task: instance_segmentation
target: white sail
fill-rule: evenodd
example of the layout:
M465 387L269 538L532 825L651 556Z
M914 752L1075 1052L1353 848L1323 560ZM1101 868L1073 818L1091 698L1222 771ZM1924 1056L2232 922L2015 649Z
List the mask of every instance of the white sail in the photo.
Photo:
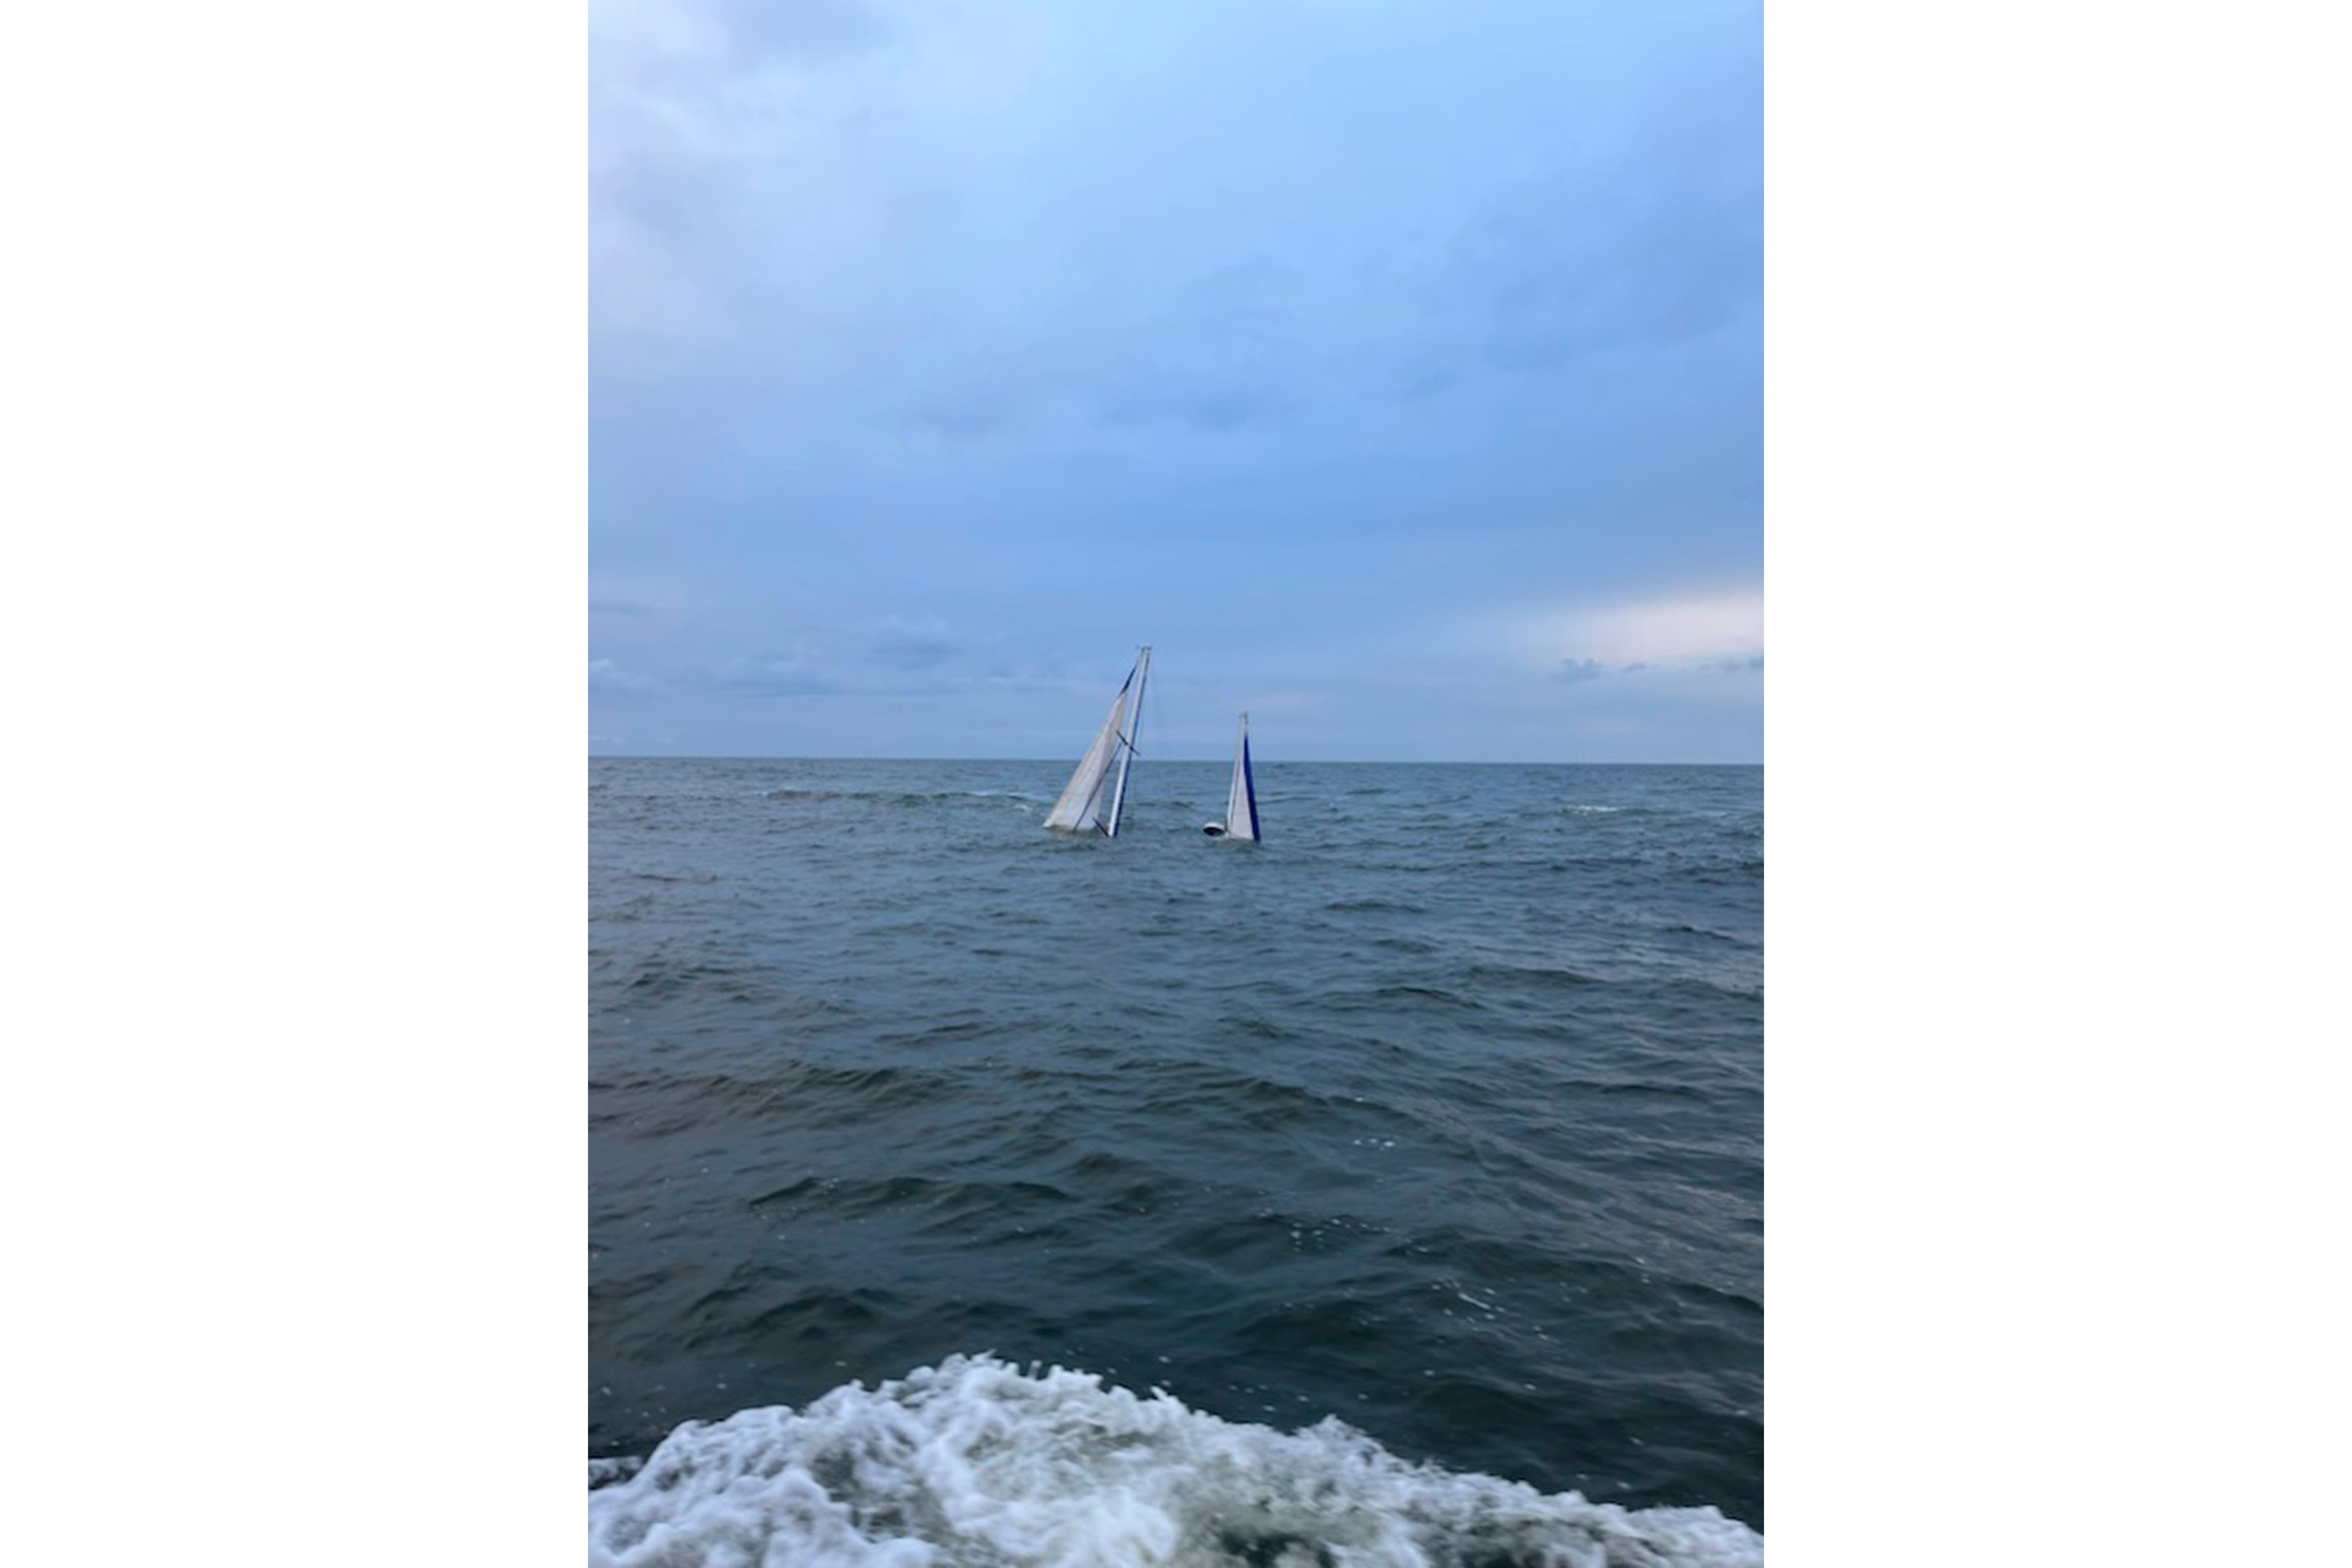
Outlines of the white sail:
M1246 712L1240 717L1236 752L1223 825L1225 837L1240 839L1255 840L1261 837L1248 745Z
M1143 679L1148 671L1150 649L1145 647L1117 694L1101 728L1045 820L1046 828L1070 832L1095 832L1115 837L1123 805L1128 773L1133 755L1133 726L1129 718L1130 692L1134 700L1134 713L1139 718ZM1113 763L1118 764L1116 781L1112 778ZM1110 784L1109 798L1106 802L1106 785Z
M1119 747L1119 736L1127 705L1128 689L1122 686L1098 734L1076 768L1045 821L1046 827L1066 831L1104 831L1107 810L1103 798L1111 766Z

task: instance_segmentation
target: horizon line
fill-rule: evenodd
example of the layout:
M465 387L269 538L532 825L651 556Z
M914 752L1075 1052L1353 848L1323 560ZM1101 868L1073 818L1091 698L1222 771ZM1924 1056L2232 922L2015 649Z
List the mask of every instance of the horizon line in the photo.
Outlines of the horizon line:
M593 762L648 760L730 762L858 762L1068 763L1067 757L899 756L835 754L638 752L607 753L590 752L585 759ZM1700 767L1764 767L1764 762L1694 761L1532 761L1521 759L1471 759L1277 758L1264 765L1491 766ZM1214 754L1199 757L1160 757L1147 760L1167 763L1230 763L1230 757Z

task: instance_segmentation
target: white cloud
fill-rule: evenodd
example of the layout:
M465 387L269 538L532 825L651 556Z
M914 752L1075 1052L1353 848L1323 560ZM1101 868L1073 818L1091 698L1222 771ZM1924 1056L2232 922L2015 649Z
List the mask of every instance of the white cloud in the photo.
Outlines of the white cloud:
M589 660L589 678L592 688L629 692L644 692L656 689L657 683L642 674L625 669L610 658L599 658Z
M1749 658L1760 654L1764 645L1764 607L1761 588L1744 588L1544 612L1519 624L1513 639L1524 652L1547 668L1641 665L1669 666Z

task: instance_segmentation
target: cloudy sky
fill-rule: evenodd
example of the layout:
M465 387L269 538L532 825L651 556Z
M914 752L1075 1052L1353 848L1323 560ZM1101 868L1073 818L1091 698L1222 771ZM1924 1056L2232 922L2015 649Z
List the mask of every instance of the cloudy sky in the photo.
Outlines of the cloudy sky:
M591 751L600 754L1076 757L1141 642L1156 647L1145 753L1215 757L1245 707L1262 760L1760 761L1763 707L1761 18L1758 4L1301 0L1011 3L949 0L599 0L591 26Z

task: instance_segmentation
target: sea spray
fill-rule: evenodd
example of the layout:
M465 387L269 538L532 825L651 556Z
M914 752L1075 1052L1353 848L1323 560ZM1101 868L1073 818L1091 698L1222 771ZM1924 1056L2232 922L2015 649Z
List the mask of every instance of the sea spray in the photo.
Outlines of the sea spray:
M1143 1396L1073 1370L1027 1372L989 1355L956 1356L877 1387L844 1385L799 1411L779 1405L679 1427L634 1472L600 1461L589 1494L591 1567L982 1568L1720 1568L1761 1563L1761 1536L1710 1508L1625 1510L1487 1476L1408 1463L1333 1418L1290 1434L1198 1413L1160 1390Z

